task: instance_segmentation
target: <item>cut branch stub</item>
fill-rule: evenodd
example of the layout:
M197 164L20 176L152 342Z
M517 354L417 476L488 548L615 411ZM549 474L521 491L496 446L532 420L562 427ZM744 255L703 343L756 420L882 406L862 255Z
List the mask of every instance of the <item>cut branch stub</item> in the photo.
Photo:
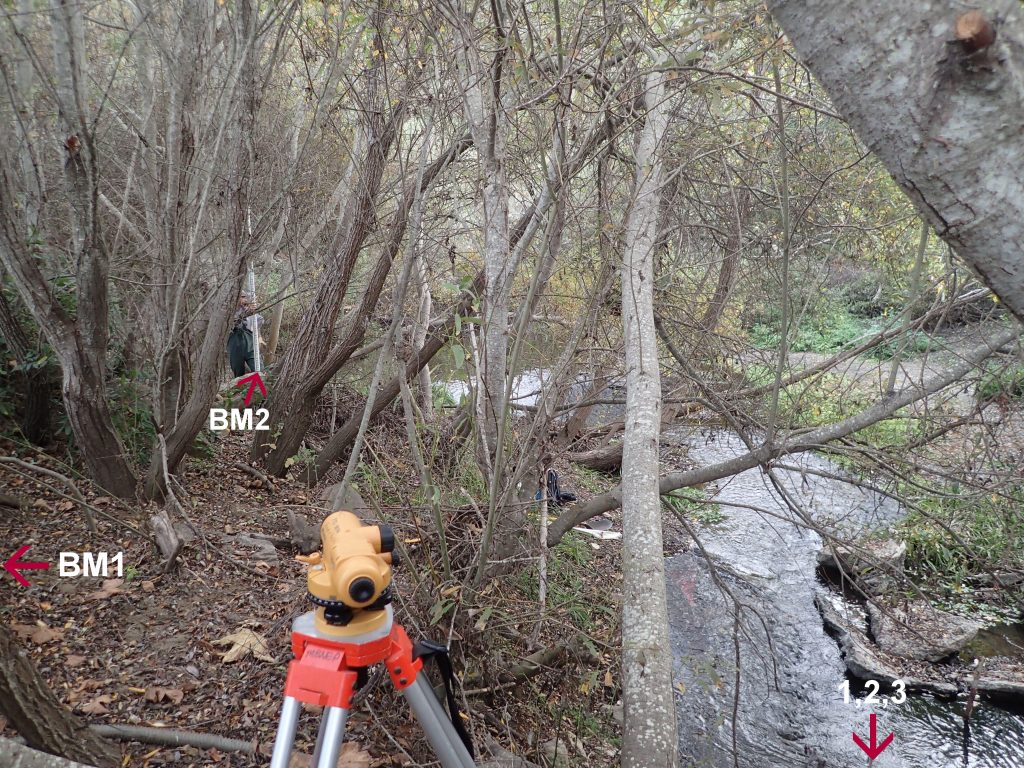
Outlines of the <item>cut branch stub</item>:
M955 26L955 36L967 53L971 54L984 49L993 44L996 38L996 32L995 28L982 11L975 9L966 12L958 17Z

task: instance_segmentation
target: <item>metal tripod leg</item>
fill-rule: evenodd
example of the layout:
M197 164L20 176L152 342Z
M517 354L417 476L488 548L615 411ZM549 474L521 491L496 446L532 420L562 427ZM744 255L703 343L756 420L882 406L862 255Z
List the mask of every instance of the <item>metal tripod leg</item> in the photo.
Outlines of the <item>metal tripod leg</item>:
M312 757L309 764L312 768L316 767L323 748L325 731L327 722L327 713L325 709L320 720L317 739Z
M281 712L271 763L271 768L287 768L290 760L300 709L300 704L298 700L292 697L285 697Z
M444 768L474 768L475 764L469 754L459 735L454 728L432 690L423 677L419 676L411 685L402 691L408 703Z
M319 754L319 761L309 763L317 768L336 768L344 738L348 710L338 707L329 707L325 711L317 744L317 750Z

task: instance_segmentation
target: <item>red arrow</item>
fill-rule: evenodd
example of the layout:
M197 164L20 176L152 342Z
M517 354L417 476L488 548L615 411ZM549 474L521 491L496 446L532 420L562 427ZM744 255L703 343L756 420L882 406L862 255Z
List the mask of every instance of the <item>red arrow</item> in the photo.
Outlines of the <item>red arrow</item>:
M49 569L50 564L45 562L31 561L19 561L19 559L30 547L30 545L24 545L13 554L2 566L23 586L29 586L29 582L19 573L20 570L31 569Z
M245 406L249 406L251 399L256 388L258 387L264 399L268 393L259 373L253 372L238 381L237 386L241 387L248 382L249 388L244 400Z
M890 744L894 738L894 734L890 733L879 746L877 743L877 732L876 713L870 713L870 746L866 745L862 739L855 733L852 734L853 741L867 754L870 760L874 761Z

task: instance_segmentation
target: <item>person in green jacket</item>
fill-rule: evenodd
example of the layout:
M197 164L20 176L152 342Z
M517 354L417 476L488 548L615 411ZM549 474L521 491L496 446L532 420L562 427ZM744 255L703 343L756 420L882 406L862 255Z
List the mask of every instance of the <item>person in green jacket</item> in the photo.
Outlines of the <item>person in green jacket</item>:
M263 318L256 313L256 305L254 299L244 293L239 300L239 305L233 317L232 329L227 342L227 349L232 372L236 378L245 375L246 371L255 371L254 339L253 330L262 324Z

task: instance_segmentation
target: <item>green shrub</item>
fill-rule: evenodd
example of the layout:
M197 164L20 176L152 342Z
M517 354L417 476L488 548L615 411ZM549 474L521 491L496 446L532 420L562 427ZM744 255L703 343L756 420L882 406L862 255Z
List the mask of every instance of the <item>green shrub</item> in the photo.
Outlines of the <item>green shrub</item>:
M852 342L874 329L872 324L864 319L854 317L843 305L828 305L825 310L819 313L805 315L799 327L790 335L789 348L791 352L806 352L829 353L845 348ZM781 332L778 321L758 323L752 326L748 334L751 342L755 347L766 349L777 349L781 342Z
M727 518L718 503L707 503L707 493L700 488L688 487L674 490L661 496L662 503L671 512L688 517L705 526L715 525L724 522Z
M977 399L984 403L1003 398L1016 399L1024 399L1024 365L1015 364L1011 365L988 366L977 387Z
M1024 485L1017 485L1001 493L966 497L957 494L959 489L953 486L943 490L950 495L937 496L919 501L918 508L905 518L900 527L900 534L907 544L906 567L910 573L925 578L937 579L946 585L959 585L969 575L993 570L1024 567Z
M893 359L902 345L902 356L912 356L924 354L945 346L925 333L920 331L911 331L906 338L895 337L882 342L869 350L867 355L873 359L884 361Z

